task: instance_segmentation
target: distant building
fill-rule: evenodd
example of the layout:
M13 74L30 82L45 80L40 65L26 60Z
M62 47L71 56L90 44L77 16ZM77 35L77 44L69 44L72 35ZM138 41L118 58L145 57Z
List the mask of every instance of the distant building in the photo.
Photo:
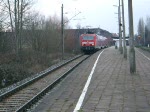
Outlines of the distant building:
M119 47L119 36L118 35L114 33L115 34L111 34L114 35L112 37L115 42L114 42L117 47ZM126 41L126 45L129 45L129 37L125 37ZM122 39L122 46L123 44L123 37Z

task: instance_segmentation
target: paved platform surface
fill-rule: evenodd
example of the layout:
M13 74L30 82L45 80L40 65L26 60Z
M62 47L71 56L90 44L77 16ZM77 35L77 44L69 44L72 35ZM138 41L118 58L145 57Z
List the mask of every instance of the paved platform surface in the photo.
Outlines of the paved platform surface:
M79 112L150 112L150 61L145 57L150 58L150 53L143 52L141 55L141 50L136 49L136 66L137 70L136 74L130 74L129 65L129 59L124 59L120 52L113 47L105 49L100 57L96 67L87 92L81 108ZM73 112L74 109L83 89L91 70L98 55L102 51L99 51L93 55L67 76L54 90L44 97L32 111L35 112ZM142 55L145 54L147 57Z

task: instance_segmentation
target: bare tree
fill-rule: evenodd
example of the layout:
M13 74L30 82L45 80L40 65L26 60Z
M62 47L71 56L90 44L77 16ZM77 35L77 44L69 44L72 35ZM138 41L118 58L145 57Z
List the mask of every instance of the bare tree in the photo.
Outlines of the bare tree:
M9 25L4 21L6 20L8 16L6 14L6 8L7 8L3 2L3 0L0 0L0 52L4 52L2 53L7 52L8 48L8 45L11 43L8 42L8 38L6 36L3 32L5 32L5 30L9 28Z
M9 16L5 13L7 13L6 8L7 8L3 2L3 0L0 0L0 31L4 31L4 29L9 27L9 26L5 21L8 17Z
M141 44L141 40L143 40L144 42L145 38L145 27L144 23L143 18L140 18L138 25L138 34L139 40L139 44Z
M79 22L76 26L77 29L81 29L81 24Z
M145 42L147 46L149 44L150 46L150 17L147 17L146 21L145 30Z
M32 1L34 0L2 0L2 2L4 5L4 7L8 10L5 10L9 16L9 21L11 21L7 23L10 23L11 29L12 33L13 31L14 37L14 43L15 49L17 53L17 54L21 52L22 46L22 32L24 24L24 19L25 17L32 5Z

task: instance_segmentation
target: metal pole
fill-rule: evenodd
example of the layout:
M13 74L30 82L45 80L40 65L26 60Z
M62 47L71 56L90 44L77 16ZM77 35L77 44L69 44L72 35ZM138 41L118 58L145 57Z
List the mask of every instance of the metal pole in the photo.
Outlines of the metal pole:
M118 23L119 27L118 25L119 29L119 52L120 50L121 45L120 38L120 31L121 33L120 29L121 31L120 26L120 18L119 13L120 9L119 11L119 5L118 8Z
M120 23L119 10L119 5L118 8L118 22L119 34L119 52L120 50L120 45L121 47L120 42Z
M62 43L62 61L64 58L64 29L63 16L63 5L62 3L61 12L61 31Z
M121 25L122 27L121 21L121 17L120 4L120 0L119 1L119 10L118 8L119 13L118 11L119 17L119 41L120 45L119 48L121 55L123 53L122 42L122 34Z
M125 25L124 12L124 1L122 0L122 15L123 29L123 54L125 59L127 59L127 50L126 45L125 32Z
M144 27L144 47L145 45L145 25Z
M129 29L130 43L129 57L130 65L130 73L135 73L136 71L136 66L135 57L134 42L134 37L133 22L133 15L132 4L132 0L128 0L128 6L129 20Z

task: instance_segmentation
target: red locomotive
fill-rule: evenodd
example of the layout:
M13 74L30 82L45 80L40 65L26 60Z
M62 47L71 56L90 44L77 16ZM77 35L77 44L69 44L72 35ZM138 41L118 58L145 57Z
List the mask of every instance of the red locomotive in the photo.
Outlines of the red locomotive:
M107 38L96 34L91 34L87 33L89 34L82 34L80 37L80 42L81 50L86 53L91 52L93 52L103 48L108 47L108 43Z

